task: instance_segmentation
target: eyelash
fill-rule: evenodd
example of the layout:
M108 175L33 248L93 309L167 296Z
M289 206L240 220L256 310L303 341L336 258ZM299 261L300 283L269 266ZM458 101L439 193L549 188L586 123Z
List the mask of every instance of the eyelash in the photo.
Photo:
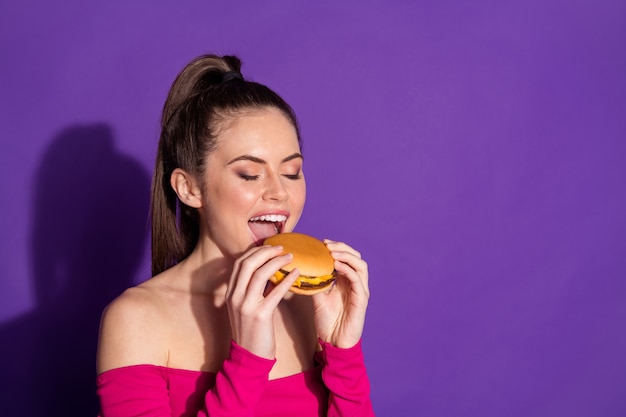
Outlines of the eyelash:
M289 179L292 180L297 180L302 178L302 176L300 172L296 173L298 174L285 174L284 176Z
M260 175L253 175L239 174L240 177L245 181L253 181L259 179ZM298 180L302 178L302 176L300 172L296 173L298 174L284 174L283 176L291 180Z

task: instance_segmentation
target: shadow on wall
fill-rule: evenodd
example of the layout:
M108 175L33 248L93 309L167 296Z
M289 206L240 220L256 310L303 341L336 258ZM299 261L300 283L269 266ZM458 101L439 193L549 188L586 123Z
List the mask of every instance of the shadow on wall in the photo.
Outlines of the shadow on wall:
M96 416L98 408L95 392L95 356L100 315L105 305L126 288L133 285L133 277L142 259L147 232L149 191L149 175L137 161L116 151L110 129L107 125L71 126L56 136L44 156L34 183L34 214L31 238L33 285L36 306L33 311L9 323L4 323L0 329L0 362L2 415L11 416Z

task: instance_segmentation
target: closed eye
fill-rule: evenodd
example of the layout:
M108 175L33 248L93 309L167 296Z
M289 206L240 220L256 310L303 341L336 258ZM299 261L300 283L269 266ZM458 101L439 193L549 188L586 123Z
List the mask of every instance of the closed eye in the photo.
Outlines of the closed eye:
M259 177L259 175L249 175L241 173L238 173L239 177L246 181L253 181L258 179Z
M302 174L300 172L296 174L284 174L284 178L285 177L292 180L297 180L302 178Z

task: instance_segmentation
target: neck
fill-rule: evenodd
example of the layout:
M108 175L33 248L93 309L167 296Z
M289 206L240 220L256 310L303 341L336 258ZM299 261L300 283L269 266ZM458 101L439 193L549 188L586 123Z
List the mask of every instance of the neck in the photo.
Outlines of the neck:
M228 283L233 266L234 260L225 256L218 251L210 251L205 248L199 243L191 254L179 265L187 272L191 278L190 287L191 292L198 293L213 293L224 292Z

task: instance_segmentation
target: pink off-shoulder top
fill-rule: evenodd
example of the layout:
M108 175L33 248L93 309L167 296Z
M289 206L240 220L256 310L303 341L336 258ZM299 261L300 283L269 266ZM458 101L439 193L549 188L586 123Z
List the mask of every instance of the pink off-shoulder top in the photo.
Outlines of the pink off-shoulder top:
M97 390L101 407L100 417L169 417L173 416L198 417L236 417L278 417L282 416L321 417L374 416L370 396L370 389L360 342L352 348L341 349L320 341L323 350L316 355L316 367L301 373L269 381L269 373L275 361L256 356L232 342L229 355L219 372L204 372L170 368L153 365L136 365L113 369L97 376Z

